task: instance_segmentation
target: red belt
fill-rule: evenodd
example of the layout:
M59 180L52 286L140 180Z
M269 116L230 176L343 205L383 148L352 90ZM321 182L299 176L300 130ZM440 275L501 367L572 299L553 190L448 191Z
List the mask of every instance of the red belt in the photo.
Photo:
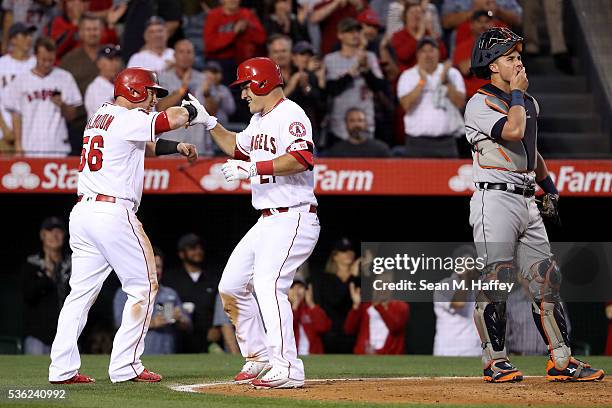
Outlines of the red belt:
M261 213L263 217L267 217L275 214L272 212L275 211L279 213L284 213L289 211L289 207L279 207L277 208L269 208L263 209L262 208ZM311 204L308 212L311 213L316 213L317 211L317 206Z
M114 203L116 202L116 198L115 197L102 194L97 194L95 197L95 201L99 201L106 202ZM77 202L81 202L83 198L83 195L79 195L77 199Z

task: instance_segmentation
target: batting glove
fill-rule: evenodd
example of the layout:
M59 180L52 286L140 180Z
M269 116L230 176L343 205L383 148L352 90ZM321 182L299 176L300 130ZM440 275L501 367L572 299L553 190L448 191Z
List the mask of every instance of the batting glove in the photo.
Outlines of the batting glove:
M257 175L257 170L256 163L253 163L240 160L235 160L231 159L222 165L221 169L224 176L227 181L244 180L249 179Z
M197 124L202 124L209 130L215 127L217 123L217 118L211 115L207 112L205 108L190 92L187 96L187 99L183 100L181 106L184 107L187 105L191 105L196 109L197 113L196 117L190 121L190 126Z

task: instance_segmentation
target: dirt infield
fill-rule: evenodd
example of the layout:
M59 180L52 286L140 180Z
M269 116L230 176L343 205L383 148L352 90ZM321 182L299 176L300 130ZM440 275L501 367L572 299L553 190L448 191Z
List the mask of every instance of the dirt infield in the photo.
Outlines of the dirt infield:
M247 385L221 384L202 384L181 390L186 391L250 397L277 397L306 400L372 403L412 403L441 404L448 403L470 405L505 404L519 406L538 406L547 405L593 407L612 406L612 383L606 380L596 383L550 383L540 377L526 378L523 382L510 384L486 384L480 378L464 377L442 378L429 378L330 380L312 380L307 382L305 388L293 390L256 390Z

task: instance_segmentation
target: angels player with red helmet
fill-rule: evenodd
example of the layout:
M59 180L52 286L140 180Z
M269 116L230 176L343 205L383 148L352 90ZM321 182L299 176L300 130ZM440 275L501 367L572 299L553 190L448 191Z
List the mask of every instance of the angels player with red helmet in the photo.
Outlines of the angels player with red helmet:
M316 211L317 203L314 192L312 127L308 117L298 105L285 98L282 87L283 81L279 67L269 58L252 58L242 63L237 69L237 80L231 85L242 87L241 98L246 101L253 116L247 128L239 133L228 132L213 116L206 115L203 122L215 141L224 152L233 157L221 167L227 181L250 179L253 207L261 212L261 217L236 246L225 267L219 286L219 290L225 309L236 328L236 338L246 362L234 380L238 383L249 383L258 388L296 388L304 385L304 367L302 361L298 359L293 328L293 318L288 292L297 269L311 254L318 239L320 228Z
M156 74L145 68L129 68L118 74L114 87L114 103L105 103L91 116L84 132L78 182L78 199L70 215L69 231L72 260L71 291L62 308L58 321L57 332L52 346L49 379L50 383L90 383L96 380L79 373L80 359L77 341L86 323L88 312L110 272L115 271L128 297L124 310L121 325L114 338L109 370L111 382L133 381L158 382L162 377L145 369L140 360L158 286L153 250L140 222L136 216L143 189L145 151L159 155L180 153L192 161L198 157L194 145L159 139L159 134L185 126L203 123L205 109L196 100L184 101L182 107L171 107L161 112L153 112L158 99L167 95L168 91L159 86Z

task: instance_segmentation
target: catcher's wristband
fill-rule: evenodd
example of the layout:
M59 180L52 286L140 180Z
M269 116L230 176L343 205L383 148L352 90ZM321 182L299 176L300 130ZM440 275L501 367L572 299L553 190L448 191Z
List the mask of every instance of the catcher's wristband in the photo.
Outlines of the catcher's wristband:
M525 109L524 94L522 91L516 89L511 91L511 100L510 107L515 106L521 106Z
M549 174L547 177L537 182L541 189L546 193L558 195L559 193L555 185L550 176Z

